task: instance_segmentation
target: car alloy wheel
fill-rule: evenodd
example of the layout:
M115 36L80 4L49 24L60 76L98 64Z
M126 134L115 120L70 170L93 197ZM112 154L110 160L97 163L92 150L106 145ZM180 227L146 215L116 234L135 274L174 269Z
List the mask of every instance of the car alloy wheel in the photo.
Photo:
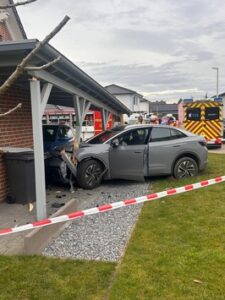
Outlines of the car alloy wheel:
M186 157L179 159L175 165L174 170L174 175L176 178L180 178L191 177L196 176L198 172L198 168L197 164L195 160L189 157Z
M102 170L101 172L101 167L95 163L92 164L87 167L85 174L85 179L86 183L90 186L95 186L95 184L99 181L99 177L100 177Z
M93 160L84 161L78 168L77 177L78 185L86 189L92 189L100 185L102 178L103 169L101 164L99 161L95 160L91 159Z

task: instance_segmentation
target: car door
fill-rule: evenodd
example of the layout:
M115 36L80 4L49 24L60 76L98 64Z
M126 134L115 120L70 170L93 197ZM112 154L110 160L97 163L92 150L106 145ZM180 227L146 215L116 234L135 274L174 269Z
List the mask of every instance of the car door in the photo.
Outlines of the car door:
M170 174L172 169L175 158L179 156L179 153L182 153L185 149L186 142L185 138L186 138L185 134L180 131L176 129L173 129L169 127L153 127L151 133L148 146L149 148L149 159L148 163L149 175L153 175Z
M117 178L135 180L143 180L147 169L147 160L148 146L147 144L149 136L149 128L137 128L125 132L113 140L110 147L109 152L110 178Z

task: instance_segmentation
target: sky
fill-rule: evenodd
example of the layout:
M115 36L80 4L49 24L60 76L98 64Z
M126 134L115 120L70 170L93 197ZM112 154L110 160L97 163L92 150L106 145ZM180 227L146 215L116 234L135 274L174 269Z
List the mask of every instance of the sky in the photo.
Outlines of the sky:
M111 84L117 84L136 91L151 101L164 100L169 103L176 102L181 98L191 98L200 99L206 96L210 97L216 94L216 79L217 71L211 67L219 67L219 92L225 92L225 0L219 0L97 0L40 0L28 5L18 7L18 12L28 37L42 39L67 15L71 18L70 22L52 39L51 44L79 67L104 86Z

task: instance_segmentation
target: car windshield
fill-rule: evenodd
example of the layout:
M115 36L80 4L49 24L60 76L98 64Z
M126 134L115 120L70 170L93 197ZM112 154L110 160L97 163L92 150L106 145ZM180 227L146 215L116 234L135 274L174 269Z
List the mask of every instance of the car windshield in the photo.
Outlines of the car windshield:
M44 142L53 142L55 141L58 129L58 127L56 126L43 126L43 136Z
M101 144L105 142L114 136L121 132L125 129L125 126L120 126L113 128L109 130L104 131L96 136L88 140L87 143L92 144Z

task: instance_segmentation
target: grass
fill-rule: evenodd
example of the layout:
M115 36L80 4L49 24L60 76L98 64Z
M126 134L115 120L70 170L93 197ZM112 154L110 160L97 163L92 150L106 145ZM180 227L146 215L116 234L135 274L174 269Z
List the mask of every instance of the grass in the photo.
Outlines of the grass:
M225 201L225 183L186 193L162 199L145 205L127 249L126 254L118 270L110 295L110 299L155 299L159 300L180 299L190 300L217 299L225 299ZM225 155L211 154L209 166L205 172L196 178L180 180L178 181L172 178L154 179L153 186L154 191L161 191L165 189L216 177L225 174Z
M110 279L115 268L115 263L104 263L100 262L67 260L48 258L37 256L18 256L12 257L0 256L0 300L38 300L43 299L74 300L79 299L89 300L102 299L104 296L108 287Z
M0 256L0 300L22 300L57 299L61 300L90 299L130 300L141 299L186 300L225 299L225 183L221 183L214 186L207 187L202 189L166 198L145 204L131 239L124 257L119 265L111 263L54 259L36 256L26 257L22 256L12 257ZM153 191L158 191L216 177L225 174L225 155L210 154L209 165L206 171L196 178L180 180L178 181L172 178L158 178L153 181Z

